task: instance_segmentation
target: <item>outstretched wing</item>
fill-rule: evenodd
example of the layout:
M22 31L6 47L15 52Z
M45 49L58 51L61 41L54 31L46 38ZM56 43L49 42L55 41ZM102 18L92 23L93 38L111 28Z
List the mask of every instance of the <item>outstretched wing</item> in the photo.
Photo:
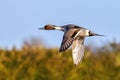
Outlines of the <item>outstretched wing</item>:
M74 40L74 39L73 35L76 29L71 29L67 31L64 33L64 34L63 38L60 49L59 48L59 52L60 52L64 51L70 47Z
M73 42L72 47L72 51L73 61L75 65L78 65L81 61L84 55L84 37L79 37L79 39L75 39ZM78 38L78 37L77 36L77 38Z

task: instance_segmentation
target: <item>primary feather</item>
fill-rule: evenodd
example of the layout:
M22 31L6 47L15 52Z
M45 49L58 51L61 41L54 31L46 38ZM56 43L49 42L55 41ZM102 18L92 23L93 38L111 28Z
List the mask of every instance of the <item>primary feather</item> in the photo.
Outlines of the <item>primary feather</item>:
M74 37L72 35L75 33L73 32L77 29L72 30L74 29L70 29L68 30L64 33L61 45L59 52L60 52L64 51L70 47L74 40Z

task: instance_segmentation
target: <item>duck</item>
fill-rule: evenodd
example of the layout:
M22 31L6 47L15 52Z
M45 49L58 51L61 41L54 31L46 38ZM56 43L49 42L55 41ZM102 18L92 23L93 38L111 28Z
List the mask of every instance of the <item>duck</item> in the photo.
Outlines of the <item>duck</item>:
M84 45L85 37L96 36L105 36L103 35L97 34L83 27L77 25L71 24L64 25L62 26L58 26L50 24L48 24L43 27L38 29L41 30L58 30L64 32L63 38L61 44L59 51L60 52L62 52L66 50L71 46L72 46L72 52L73 62L75 65L79 65L77 64L81 63L82 60L84 56L84 51L85 47Z

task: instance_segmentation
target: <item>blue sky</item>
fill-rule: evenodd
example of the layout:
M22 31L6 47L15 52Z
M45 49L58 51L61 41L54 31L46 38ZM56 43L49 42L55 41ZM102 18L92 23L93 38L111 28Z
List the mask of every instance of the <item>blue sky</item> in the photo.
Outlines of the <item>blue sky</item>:
M120 30L120 0L0 0L0 38L1 36L0 43L0 47L5 48L7 47L10 48L14 45L15 45L20 48L24 40L33 37L37 37L41 39L45 44L52 47L59 46L60 46L61 41L62 39L63 33L59 31L39 31L38 28L41 27L42 27L47 24L63 25L68 24L74 24L79 25L83 27L87 28L97 33L107 35L107 37L99 37L87 38L86 44L87 43L95 43L99 45L100 45L105 42L114 40L115 38L119 43L120 41L120 36L119 38Z

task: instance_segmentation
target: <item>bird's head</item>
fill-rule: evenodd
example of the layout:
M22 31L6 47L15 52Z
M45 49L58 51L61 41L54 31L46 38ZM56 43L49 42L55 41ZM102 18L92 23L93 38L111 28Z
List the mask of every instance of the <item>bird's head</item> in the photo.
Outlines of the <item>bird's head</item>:
M55 25L48 24L43 27L38 29L41 30L55 30Z
M49 24L48 24L43 27L38 29L41 30L57 30L64 31L64 27L60 26L53 25Z

